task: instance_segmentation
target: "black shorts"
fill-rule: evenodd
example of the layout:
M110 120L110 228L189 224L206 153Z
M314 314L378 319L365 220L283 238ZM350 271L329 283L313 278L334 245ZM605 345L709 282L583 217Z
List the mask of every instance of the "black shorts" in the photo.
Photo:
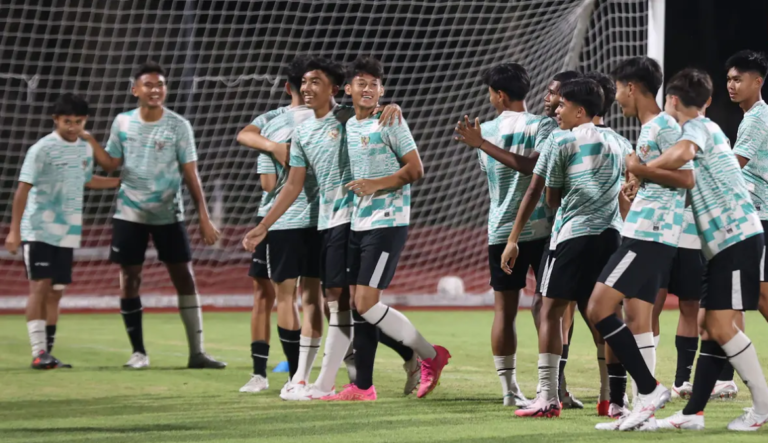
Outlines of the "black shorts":
M73 254L73 248L60 247L41 242L32 241L34 242L22 242L22 248L27 278L33 281L40 280L51 279L53 285L66 285L71 284L72 280Z
M766 260L766 247L764 244L763 252L761 258L761 267L760 282L768 282L768 263ZM768 221L761 221L762 226L764 231L764 239L767 232L768 234Z
M761 259L764 249L764 237L762 233L731 245L718 253L709 260L705 274L700 307L709 310L727 310L744 311L757 310L760 296Z
M251 263L249 267L248 276L255 278L269 279L269 271L267 263L267 243L268 239L266 237L262 242L258 244L252 256ZM258 217L256 220L256 225L260 224L262 217Z
M533 267L534 274L538 276L543 254L546 249L548 252L549 238L544 238L531 241L522 242L518 243L519 253L512 270L512 275L506 274L501 267L501 257L507 245L506 243L493 245L488 245L488 254L490 274L490 284L494 291L515 291L526 287L528 270Z
M628 299L636 298L654 304L659 290L667 282L677 250L676 247L652 241L639 240L631 238L623 238L619 249L613 254L600 274L598 281L620 292Z
M164 225L152 225L127 221L119 219L113 219L113 229L110 254L109 259L114 263L126 266L141 265L144 261L150 235L160 261L167 264L184 263L190 262L192 258L189 239L186 228L183 222Z
M351 284L348 276L347 257L350 232L350 223L346 223L335 227L319 231L321 239L320 272L320 278L324 288L342 288L347 287Z
M599 276L611 256L619 248L620 234L614 229L608 229L598 235L582 236L567 240L557 245L556 249L550 253L544 278L541 285L543 297L567 300L583 303L589 300Z
M387 288L394 276L399 259L407 239L408 230L407 226L374 229L363 231L352 231L350 236L348 252L348 269L352 284L371 287L383 290Z
M547 271L547 266L549 262L549 258L553 251L549 249L550 247L551 237L547 237L544 248L541 255L541 259L536 274L536 284L535 295L541 295L541 283L543 280Z
M706 269L706 261L700 249L677 248L677 252L673 261L672 268L661 288L667 288L669 294L673 294L683 301L697 301L701 300L704 274Z
M280 282L301 276L311 278L320 278L320 238L316 227L306 228L290 229L269 231L265 242L267 246L266 255L270 279L275 282Z

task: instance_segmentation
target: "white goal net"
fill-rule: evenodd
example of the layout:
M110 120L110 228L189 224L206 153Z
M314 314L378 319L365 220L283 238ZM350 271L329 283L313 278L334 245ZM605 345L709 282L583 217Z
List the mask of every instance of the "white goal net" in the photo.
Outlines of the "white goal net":
M210 208L224 235L217 247L204 247L196 232L197 217L188 201L187 219L193 243L194 266L201 292L212 305L250 304L249 258L239 245L244 231L253 224L260 197L255 152L236 144L236 133L254 117L289 101L282 91L285 64L297 54L319 54L348 63L360 54L375 55L386 64L386 101L399 103L412 129L425 165L426 177L414 186L411 232L395 280L387 294L393 302L412 304L485 304L488 290L486 231L488 192L474 152L452 140L453 125L464 114L490 120L494 115L479 77L482 70L501 61L516 61L528 68L533 87L526 104L532 112L542 112L545 87L553 74L566 68L609 71L621 58L646 54L648 0L320 1L148 1L144 0L40 2L19 0L4 4L0 42L0 110L0 232L7 233L15 185L26 149L52 129L48 108L58 95L69 90L85 96L93 109L87 128L104 143L112 120L119 113L136 106L130 90L132 70L147 58L158 61L170 72L168 106L188 118L194 127L200 159L199 167ZM70 307L115 306L119 290L117 267L107 262L116 191L86 191L83 248L76 253L75 283L68 289ZM28 291L22 261L3 252L0 258L0 305ZM142 294L169 294L173 290L164 268L152 254L147 256ZM436 296L438 279L447 275L463 278L465 294ZM633 139L637 128L614 109L607 120L611 126Z

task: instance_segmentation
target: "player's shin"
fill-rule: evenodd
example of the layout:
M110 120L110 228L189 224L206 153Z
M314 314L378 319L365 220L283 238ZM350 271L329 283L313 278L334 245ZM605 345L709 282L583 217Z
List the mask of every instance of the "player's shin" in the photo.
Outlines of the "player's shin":
M301 332L299 359L296 373L292 379L292 383L307 382L322 341L322 330L323 308L324 304L322 299L319 279L313 278L302 278L302 290L303 294L302 298L303 320Z
M341 312L338 301L328 301L328 308L329 312L328 331L324 351L320 373L315 383L318 389L324 392L328 392L333 390L337 373L353 338L352 333L352 312L348 309Z

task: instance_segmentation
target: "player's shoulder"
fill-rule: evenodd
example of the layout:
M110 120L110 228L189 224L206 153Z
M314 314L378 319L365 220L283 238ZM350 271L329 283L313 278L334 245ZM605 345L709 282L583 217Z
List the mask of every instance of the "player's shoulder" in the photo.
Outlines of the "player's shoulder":
M577 142L577 137L574 131L557 129L551 133L549 137L553 140L555 144L559 146L563 146L568 144Z
M61 139L55 132L51 132L41 138L36 142L29 148L28 153L34 152L47 151L53 149L61 143Z
M768 122L768 104L764 103L766 102L761 100L754 104L752 108L747 111L744 115L744 121L747 121L747 119L753 120L757 120L763 123Z
M133 109L129 110L119 113L115 118L114 121L121 129L125 129L133 121L138 121L139 111L138 107Z
M181 125L179 126L191 125L190 121L186 118L180 114L168 108L164 108L164 113L163 117L166 124Z

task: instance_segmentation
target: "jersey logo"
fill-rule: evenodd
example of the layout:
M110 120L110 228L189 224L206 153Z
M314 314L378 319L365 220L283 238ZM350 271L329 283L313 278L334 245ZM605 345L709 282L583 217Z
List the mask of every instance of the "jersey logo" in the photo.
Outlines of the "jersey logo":
M159 140L155 142L155 148L157 151L161 151L165 146L165 144L163 141L159 141Z
M641 158L645 159L649 154L651 149L650 146L646 145L638 147L638 150L640 154Z
M88 165L88 161L87 160L83 160L82 165L83 169L86 170Z
M328 135L330 139L335 140L339 137L339 130L335 128L328 132Z
M370 142L370 136L362 136L361 139L361 143L364 145L362 146L367 146Z

